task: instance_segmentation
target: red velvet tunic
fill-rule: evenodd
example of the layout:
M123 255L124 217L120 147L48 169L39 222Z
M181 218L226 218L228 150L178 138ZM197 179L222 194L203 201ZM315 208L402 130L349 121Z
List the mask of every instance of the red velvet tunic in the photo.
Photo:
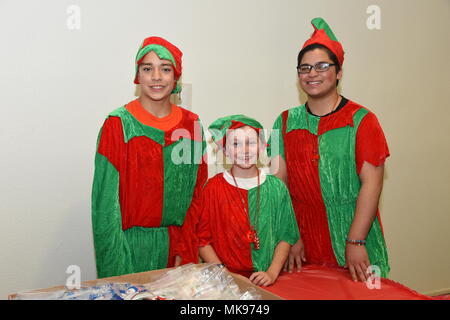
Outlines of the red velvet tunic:
M304 106L286 110L277 120L273 128L281 131L278 142L271 139L270 144L279 143L279 154L286 160L288 185L297 220L305 247L307 263L337 266L344 264L345 239L351 223L359 190L359 174L365 160L375 166L383 164L389 152L383 132L374 114L351 100L341 110L327 116L318 117L308 114ZM373 233L367 246L369 255L373 260L378 262L388 270L386 250L383 237L376 229L382 225L378 215L372 229ZM272 157L278 155L271 153Z
M275 249L279 242L283 241L292 245L298 240L299 235L288 191L283 182L274 176L268 175L260 187L261 207L256 226L256 230L260 241L260 248L256 249L247 236L250 229L250 219L254 224L256 211L257 187L246 190L235 186L226 181L222 174L218 174L210 179L205 187L201 197L202 208L197 229L198 246L211 245L219 258L227 267L231 271L249 277L254 271L266 271L271 265ZM244 210L243 201L249 215Z
M182 108L181 121L169 130L163 131L146 125L137 120L126 108L122 107L111 113L104 123L99 136L92 199L92 213L97 266L99 277L111 276L173 266L175 255L180 255L187 262L197 259L178 244L181 238L181 228L186 216L196 207L195 200L199 198L199 192L207 178L207 163L201 160L205 149L202 130L196 114ZM175 163L182 158L184 151L189 156L186 163Z

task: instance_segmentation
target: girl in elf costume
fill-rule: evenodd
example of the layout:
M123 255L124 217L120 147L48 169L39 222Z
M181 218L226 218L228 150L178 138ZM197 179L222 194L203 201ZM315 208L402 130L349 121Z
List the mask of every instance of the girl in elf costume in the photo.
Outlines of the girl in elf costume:
M232 166L230 170L216 175L208 181L202 193L201 199L202 207L196 229L197 239L201 258L206 262L222 263L232 272L248 277L254 284L266 286L272 284L277 278L289 253L290 246L296 243L299 238L298 230L289 194L287 189L282 181L274 176L266 174L257 168L256 164L264 140L261 124L255 120L242 115L234 115L216 120L209 128L216 143L223 148L226 157L232 161Z
M365 281L369 276L367 272L369 265L378 266L382 277L387 277L389 270L388 257L378 207L379 198L382 190L385 159L390 155L384 134L375 115L366 108L338 94L337 85L342 76L342 66L344 59L344 50L323 18L312 19L314 33L304 44L298 56L297 68L300 86L309 97L304 105L284 111L276 120L270 142L272 163L272 172L287 182L302 237L292 248L286 267L291 271L296 264L300 271L302 261L314 264L348 267L353 280Z
M198 192L207 180L207 165L202 159L206 144L203 138L203 132L197 115L170 102L170 94L180 92L179 80L182 70L182 52L174 45L159 37L149 37L144 40L138 51L135 62L135 84L140 84L140 97L110 113L100 130L95 161L95 171L92 195L92 219L97 271L99 278L169 267L175 265L175 256L182 257L180 263L196 261L197 257L191 255L180 246L181 228L185 218L195 206Z

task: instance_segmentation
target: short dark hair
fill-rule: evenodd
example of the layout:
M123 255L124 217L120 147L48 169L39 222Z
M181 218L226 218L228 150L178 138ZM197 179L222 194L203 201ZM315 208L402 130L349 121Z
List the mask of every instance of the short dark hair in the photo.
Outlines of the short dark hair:
M337 57L332 51L322 44L315 43L308 46L307 46L300 51L297 58L297 67L299 67L302 59L305 53L316 49L321 49L327 52L328 55L330 59L335 64L336 74L341 70L341 68ZM338 86L339 82L339 80L336 81L336 86Z

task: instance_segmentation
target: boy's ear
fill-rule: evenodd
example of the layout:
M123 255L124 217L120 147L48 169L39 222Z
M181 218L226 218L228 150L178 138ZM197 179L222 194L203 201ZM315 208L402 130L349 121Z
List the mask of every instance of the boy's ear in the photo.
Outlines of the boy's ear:
M138 67L135 77L138 83L139 84L140 84L139 79L140 72Z
M341 80L341 79L343 75L343 69L341 68L337 74L337 80Z

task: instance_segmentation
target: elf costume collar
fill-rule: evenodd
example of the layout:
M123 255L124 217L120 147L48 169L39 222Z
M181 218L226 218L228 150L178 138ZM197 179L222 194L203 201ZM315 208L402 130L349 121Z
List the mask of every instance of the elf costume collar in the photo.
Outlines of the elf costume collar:
M134 84L140 84L137 75L139 66L146 54L153 50L157 54L160 59L168 60L172 62L174 69L176 83L176 87L173 89L172 93L177 93L181 91L181 87L178 80L181 76L182 72L182 56L183 54L177 47L166 40L160 37L147 37L143 42L139 48L135 61L135 75Z
M339 42L329 26L323 18L317 17L319 18L314 18L311 22L314 28L314 31L311 37L304 44L302 48L303 49L308 46L314 44L320 44L326 47L333 52L336 56L338 60L340 66L342 67L344 60L344 51L342 46L340 42Z
M286 120L286 133L298 129L308 129L308 125L306 120L306 116L310 122L310 132L316 135L321 135L331 130L347 126L354 127L354 116L362 109L367 111L367 109L353 101L347 100L347 103L338 111L325 117L321 117L310 114L306 109L305 104L295 108L293 108L283 113Z
M233 178L232 174L228 171L224 171L223 173L223 177L230 185L235 186L237 182L238 187L245 190L249 190L258 187L258 177L246 178L235 177ZM265 181L267 176L265 172L263 170L259 170L259 181L260 185L264 184Z

